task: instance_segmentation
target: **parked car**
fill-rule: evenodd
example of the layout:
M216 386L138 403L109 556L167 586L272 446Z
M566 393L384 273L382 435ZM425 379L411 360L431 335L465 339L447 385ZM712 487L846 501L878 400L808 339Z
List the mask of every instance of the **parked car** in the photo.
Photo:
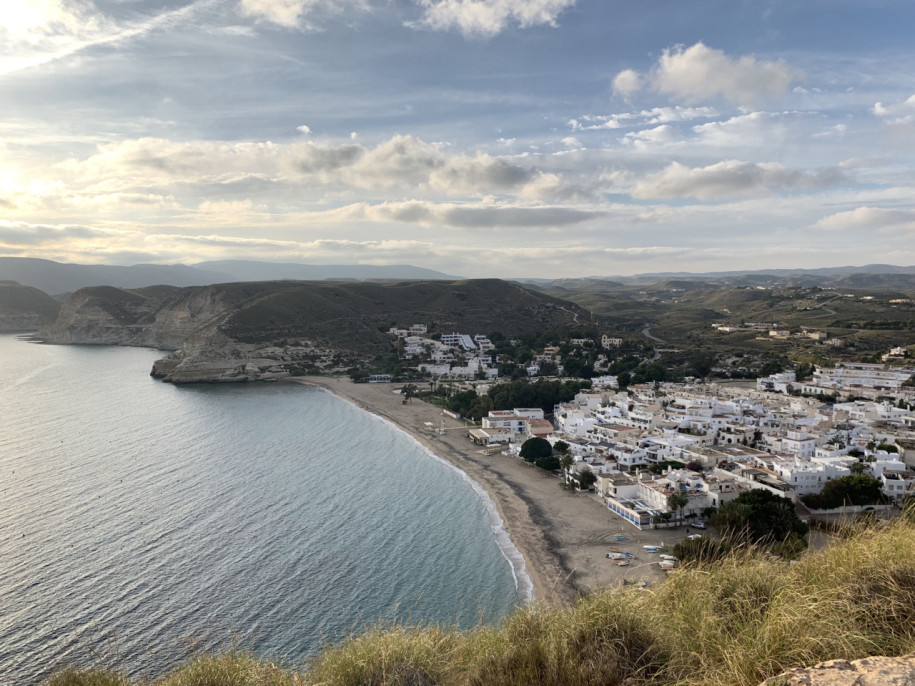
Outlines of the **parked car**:
M702 521L695 521L690 525L694 527L694 528L701 529L705 529L706 527L706 523Z

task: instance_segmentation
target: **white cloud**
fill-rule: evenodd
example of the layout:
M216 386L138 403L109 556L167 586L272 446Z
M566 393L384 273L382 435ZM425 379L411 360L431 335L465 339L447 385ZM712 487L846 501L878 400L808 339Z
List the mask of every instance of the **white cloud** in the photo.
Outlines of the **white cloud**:
M620 72L614 81L615 88L618 80L626 95L631 95L641 83L676 100L689 103L720 97L740 105L752 105L767 99L784 97L791 83L803 78L803 74L787 65L783 60L769 61L759 61L753 56L730 57L720 50L713 49L700 42L688 48L680 46L665 50L652 71L643 77L630 70Z
M913 95L901 103L886 105L878 101L873 107L873 111L875 115L884 119L887 123L892 125L909 124L915 122L915 95Z
M613 81L613 91L624 97L629 97L641 89L643 80L641 76L633 70L628 69L619 72Z
M302 133L306 135L311 135L312 131L310 127L306 125L302 125L298 127L297 126L297 130Z
M559 15L565 10L575 4L577 0L418 0L424 11L422 19L412 25L443 31L456 30L466 36L490 37L499 33L511 24L516 24L522 28L540 25L555 26Z
M89 0L10 0L0 3L0 44L4 49L0 61L0 74L10 73L44 64L60 58L75 54L91 46L118 43L186 20L198 11L213 4L215 0L195 0L189 4L132 22L120 23L105 15Z
M676 106L672 107L657 107L639 112L619 113L608 115L585 115L577 119L573 119L568 122L572 130L588 131L595 130L617 129L629 126L640 126L688 121L698 119L715 117L720 114L716 109L709 107L691 107Z
M815 223L814 228L832 231L878 229L882 228L905 229L915 230L915 210L898 210L863 206L852 210L840 212L824 217Z
M238 7L239 14L260 21L264 21L288 28L295 28L301 26L305 18L317 14L338 14L347 10L366 10L367 6L365 0L239 0Z
M645 148L651 146L667 144L674 140L674 129L668 124L663 124L653 128L626 134L623 138L623 143L638 148Z
M696 133L701 143L722 148L747 147L762 149L777 147L783 144L793 131L797 131L797 125L795 120L804 116L791 113L775 113L758 111L735 116L723 121L710 122L694 126L692 130Z
M689 168L676 162L672 163L661 172L650 176L635 185L631 195L637 198L665 198L688 197L707 199L767 195L775 192L799 190L812 190L838 184L846 180L844 174L838 170L831 168L812 173L788 168L776 163L756 163L734 160L729 160L701 168Z

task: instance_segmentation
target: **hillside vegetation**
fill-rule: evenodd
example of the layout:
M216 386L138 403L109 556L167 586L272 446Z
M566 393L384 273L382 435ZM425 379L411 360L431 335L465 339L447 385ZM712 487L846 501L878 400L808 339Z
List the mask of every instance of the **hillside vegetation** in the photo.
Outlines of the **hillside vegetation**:
M902 521L879 530L863 528L823 552L809 554L793 565L748 551L717 564L680 569L663 584L649 590L608 590L583 598L572 610L535 606L519 609L497 626L460 632L446 628L397 626L372 628L337 647L330 647L301 670L259 661L245 654L203 655L155 681L130 681L111 669L60 672L46 682L47 686L286 686L312 684L421 686L435 684L459 686L669 684L750 686L790 668L836 658L855 659L870 655L899 655L915 650L915 525Z
M39 327L54 321L60 309L60 305L55 299L38 289L22 285L14 281L0 281L0 331L20 330Z
M441 332L486 333L497 330L513 337L572 322L575 316L587 317L586 313L575 305L501 280L485 279L449 282L435 281L386 284L372 283L334 283L300 282L260 284L266 291L245 301L224 325L224 330L235 339L252 342L288 337L311 337L342 347L389 350L392 338L386 333L390 327L424 322L432 330Z

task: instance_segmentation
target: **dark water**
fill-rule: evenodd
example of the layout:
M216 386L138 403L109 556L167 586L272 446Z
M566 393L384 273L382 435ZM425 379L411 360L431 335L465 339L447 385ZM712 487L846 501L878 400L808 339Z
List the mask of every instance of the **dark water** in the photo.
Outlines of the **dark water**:
M147 349L38 346L0 335L0 684L34 683L58 664L112 662L134 674L156 675L182 658L197 641L211 647L236 643L261 655L297 664L321 646L376 620L430 621L467 627L505 615L530 588L522 572L519 591L512 562L516 556L491 509L464 476L429 455L414 440L378 419L325 392L293 384L174 387L151 379L147 372L159 353Z

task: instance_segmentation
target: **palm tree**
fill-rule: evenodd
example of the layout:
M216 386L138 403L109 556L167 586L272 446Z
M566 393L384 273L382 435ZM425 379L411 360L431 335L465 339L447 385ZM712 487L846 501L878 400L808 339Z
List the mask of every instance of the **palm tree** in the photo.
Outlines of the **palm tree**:
M678 511L678 519L682 520L682 509L686 507L689 503L689 499L687 495L679 491L676 491L667 496L667 504L670 509Z
M569 469L574 463L574 459L569 452L564 452L561 456L559 461L561 466L565 473L568 473Z

